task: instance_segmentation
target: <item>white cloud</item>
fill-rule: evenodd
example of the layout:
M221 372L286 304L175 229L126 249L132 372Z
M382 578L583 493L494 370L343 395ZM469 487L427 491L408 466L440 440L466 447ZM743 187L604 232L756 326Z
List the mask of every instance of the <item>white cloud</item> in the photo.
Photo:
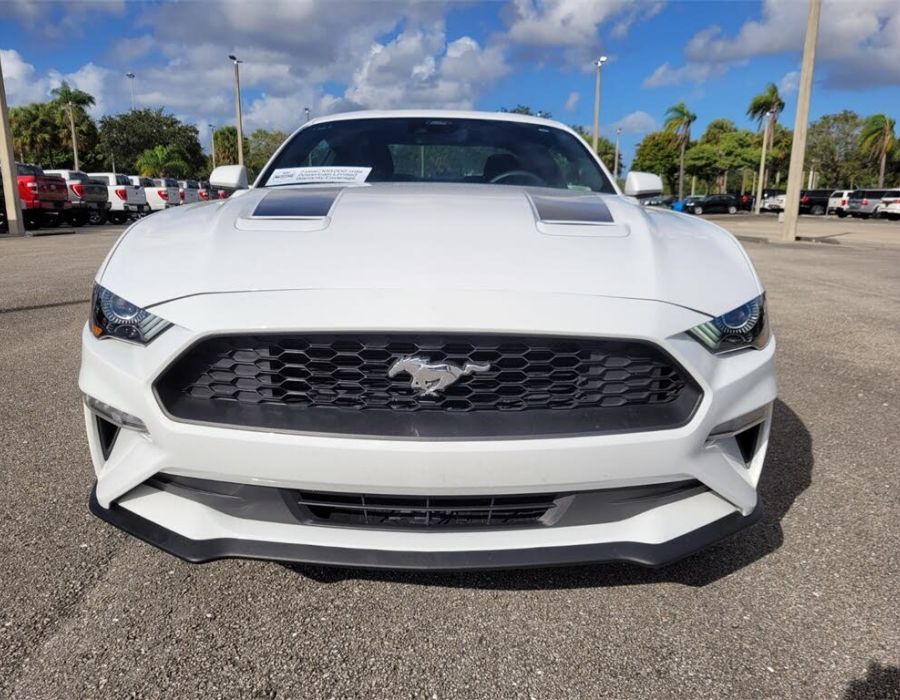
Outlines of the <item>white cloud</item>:
M25 61L17 51L0 49L0 61L2 65L5 86L8 102L12 105L25 104L46 99L49 88L46 78L39 78L33 65Z
M817 75L829 87L860 89L876 85L900 85L900 3L896 0L855 0L851 5L845 0L824 0L821 15L817 52ZM673 69L664 63L643 83L649 87L687 82L701 82L724 73L731 67L753 57L800 52L804 41L808 4L794 0L764 0L760 19L747 20L733 36L727 35L720 27L712 25L694 35L685 46L686 65Z
M574 111L579 103L580 97L580 93L577 91L572 91L566 100L565 105L565 109L568 111Z
M782 96L786 96L791 95L797 91L799 86L800 72L798 71L790 71L784 75L777 85Z
M625 36L634 22L648 19L658 13L664 4L663 0L512 0L501 12L508 28L504 40L526 54L544 60L554 57L546 52L559 48L564 62L573 65L579 65L586 71L591 69L590 60L599 50L598 33L602 25L615 22L611 30L612 35L618 38Z
M672 85L677 85L687 82L701 83L713 77L717 77L726 71L727 67L719 64L689 63L675 69L668 63L663 64L642 82L644 87L658 87Z
M628 134L642 134L659 129L659 124L651 115L646 112L638 110L630 113L613 124L612 127L613 134L617 128L621 128L623 133Z

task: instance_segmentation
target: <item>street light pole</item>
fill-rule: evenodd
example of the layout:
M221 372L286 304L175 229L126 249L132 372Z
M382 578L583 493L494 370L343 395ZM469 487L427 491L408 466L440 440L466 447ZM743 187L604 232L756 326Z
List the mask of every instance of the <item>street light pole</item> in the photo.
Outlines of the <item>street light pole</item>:
M594 106L594 115L592 141L592 146L595 153L597 153L598 146L599 130L600 99L602 66L608 60L606 56L601 56L593 63L596 68Z
M242 62L233 55L227 57L232 60L234 67L235 98L236 108L237 135L238 157L238 165L244 165L243 150L242 117L241 104L239 66Z
M77 136L75 126L72 101L68 101L68 108L72 142L74 161L74 170L80 170L77 142Z
M761 155L759 170L757 192L754 206L756 215L760 214L761 210L764 186L766 159L766 154L768 139L768 135L772 120L773 114L771 110L766 113L767 120L763 135Z
M212 169L215 170L216 166L215 141L214 140L215 128L213 124L207 124L210 129L211 154L212 162Z
M18 188L12 184L17 182L17 174L11 129L9 124L7 103L2 71L2 65L0 65L0 179L8 185L2 189L5 202L7 223L9 234L15 236L21 236L25 233L20 202L17 194Z
M136 76L133 72L129 72L125 74L127 78L129 78L130 82L131 102L131 111L134 111L135 107L134 88L134 80Z
M310 120L311 116L310 108L305 106L304 110L305 116L305 121L307 122Z
M805 152L815 55L821 7L821 0L810 0L809 9L800 80L786 196L783 239L790 242L796 239L799 214L800 190L802 183L802 174Z
M614 154L613 173L614 179L618 180L619 164L620 140L620 135L622 131L621 127L617 127L616 130L615 155Z

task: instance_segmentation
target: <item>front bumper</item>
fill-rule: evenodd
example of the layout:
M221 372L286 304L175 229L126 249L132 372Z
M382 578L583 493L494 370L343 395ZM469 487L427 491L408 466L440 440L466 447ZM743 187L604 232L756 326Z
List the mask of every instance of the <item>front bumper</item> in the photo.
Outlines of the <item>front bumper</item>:
M714 357L683 332L707 317L685 309L653 302L620 299L455 293L452 302L437 295L412 303L399 292L378 289L365 295L348 291L263 292L192 297L157 306L153 311L176 324L145 348L96 338L85 330L80 388L85 394L140 418L147 426L146 434L122 429L111 452L105 456L91 411L84 409L97 482L91 505L95 514L145 540L192 561L238 556L365 566L428 568L516 567L620 559L651 565L666 563L750 524L760 515L756 487L762 469L775 395L773 339L765 349ZM176 421L164 414L151 391L153 381L183 349L205 335L238 330L433 330L435 317L444 320L441 326L465 331L520 332L535 327L548 334L636 338L657 342L696 378L705 396L689 423L679 428L640 433L505 440L404 440L254 431ZM690 478L703 483L703 491L675 501L654 504L626 518L561 527L467 531L419 531L354 528L264 521L223 512L186 496L156 489L147 483L156 473L260 486L345 493L464 495L575 492L668 483ZM718 427L751 414L763 415L754 451L747 458L730 435L716 435ZM585 319L600 319L597 328L585 328Z

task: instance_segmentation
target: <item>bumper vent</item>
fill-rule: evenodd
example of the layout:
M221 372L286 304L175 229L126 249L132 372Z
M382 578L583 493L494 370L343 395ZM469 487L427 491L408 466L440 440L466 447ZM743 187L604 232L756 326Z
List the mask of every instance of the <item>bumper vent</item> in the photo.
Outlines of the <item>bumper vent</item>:
M240 427L324 433L424 438L518 437L651 430L681 426L689 420L702 394L688 374L657 346L639 341L480 335L343 334L265 335L218 336L200 341L176 360L157 381L156 390L162 406L176 419ZM413 388L410 373L389 374L394 363L409 355L455 366L478 365L480 369L429 396Z
M420 528L425 529L478 527L485 528L522 527L541 524L542 519L555 507L556 495L465 497L419 497L316 493L312 492L295 492L297 506L309 514L301 519L319 524L372 527Z

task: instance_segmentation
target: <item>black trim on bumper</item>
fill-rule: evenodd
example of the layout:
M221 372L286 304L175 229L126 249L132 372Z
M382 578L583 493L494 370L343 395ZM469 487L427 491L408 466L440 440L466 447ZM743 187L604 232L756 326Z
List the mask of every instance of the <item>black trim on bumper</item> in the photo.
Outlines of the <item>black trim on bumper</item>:
M180 535L115 504L108 510L98 504L95 486L90 493L90 510L97 517L150 544L192 563L198 563L227 558L248 558L320 565L383 569L442 570L526 568L571 565L613 561L628 561L651 567L667 565L716 542L758 521L762 515L761 502L748 517L735 512L686 534L659 544L620 542L567 546L485 551L420 552L357 549L224 538L207 540L193 540Z

